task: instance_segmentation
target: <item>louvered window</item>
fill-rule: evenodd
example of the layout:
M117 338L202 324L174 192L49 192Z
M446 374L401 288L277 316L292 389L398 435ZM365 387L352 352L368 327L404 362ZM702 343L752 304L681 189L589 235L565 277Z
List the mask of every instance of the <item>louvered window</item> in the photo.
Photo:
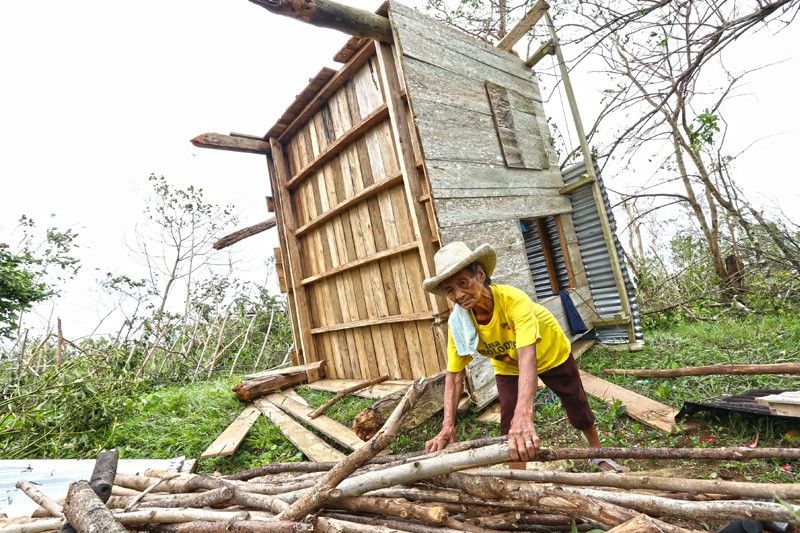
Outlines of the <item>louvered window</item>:
M523 235L528 262L532 275L537 298L540 299L555 295L560 291L574 286L568 254L563 244L563 234L556 216L520 220L520 227Z

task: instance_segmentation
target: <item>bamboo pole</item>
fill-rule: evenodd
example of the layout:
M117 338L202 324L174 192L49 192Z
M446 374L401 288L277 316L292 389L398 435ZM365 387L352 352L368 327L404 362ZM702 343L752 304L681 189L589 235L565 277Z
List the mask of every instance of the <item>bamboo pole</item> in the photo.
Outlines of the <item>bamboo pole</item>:
M695 494L714 494L750 498L766 498L771 499L777 496L786 499L800 499L800 483L753 483L719 480L710 480L647 476L621 476L609 473L578 473L535 470L509 470L481 469L466 472L471 475L537 482L590 487L610 487L637 490L659 490Z

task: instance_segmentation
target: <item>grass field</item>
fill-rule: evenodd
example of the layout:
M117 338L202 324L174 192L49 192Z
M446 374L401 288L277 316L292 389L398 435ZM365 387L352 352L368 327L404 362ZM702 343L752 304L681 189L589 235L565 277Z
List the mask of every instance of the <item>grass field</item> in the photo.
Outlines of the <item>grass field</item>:
M124 407L107 427L92 434L92 442L83 443L84 453L68 453L64 457L91 456L99 449L117 447L123 457L142 458L197 457L244 408L230 390L239 378L217 379L184 386L167 387L121 403ZM719 363L759 363L797 360L800 343L800 318L786 315L778 317L731 319L689 324L678 324L647 333L645 349L637 352L618 351L598 346L585 353L578 362L581 369L597 374L605 367L664 368ZM684 433L668 435L638 423L625 415L624 408L590 399L604 445L630 447L691 446L695 447L748 445L800 447L800 427L775 419L737 415L703 418L704 426ZM614 376L607 379L666 404L679 408L685 400L705 400L754 388L800 389L800 377L768 376L721 376L650 380ZM265 417L261 417L251 430L239 452L235 456L201 461L199 471L227 473L270 462L298 461L305 459ZM799 481L800 465L774 461L764 461L697 464L678 462L622 462L633 470L672 469L686 475L765 481ZM546 389L538 393L536 405L536 428L544 447L584 447L582 436L568 425L560 402ZM425 441L435 435L441 422L440 414L415 430L398 438L392 445L392 451L399 453L422 449ZM498 425L476 422L478 413L468 412L458 420L458 437L462 440L499 435ZM338 403L327 415L349 426L356 413L371 404L370 400L351 397ZM300 388L299 392L313 407L322 404L331 394ZM591 470L584 461L562 465L577 471Z

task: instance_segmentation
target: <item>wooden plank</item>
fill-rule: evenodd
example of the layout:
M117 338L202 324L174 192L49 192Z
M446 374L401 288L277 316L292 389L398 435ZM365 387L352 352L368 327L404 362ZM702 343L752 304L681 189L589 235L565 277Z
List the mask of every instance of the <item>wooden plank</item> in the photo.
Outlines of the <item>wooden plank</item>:
M292 205L290 192L286 187L288 176L285 157L282 145L275 139L271 138L270 143L273 155L277 189L280 201L282 224L284 231L284 239L288 253L289 286L293 289L295 314L297 318L297 328L296 347L302 350L302 357L305 362L312 362L318 360L316 349L310 334L311 320L309 313L310 308L307 292L300 282L303 277L298 239L294 234L297 225Z
M320 462L344 460L345 455L332 447L286 414L278 407L266 399L258 399L256 404L263 414L269 418L278 428L281 432L294 446L311 460Z
M756 398L756 403L768 406L772 413L781 416L800 417L800 391L788 391L778 394L774 394Z
M357 138L362 136L371 129L387 118L388 114L388 109L384 106L380 106L374 111L355 125L345 134L330 145L303 168L296 173L287 183L288 189L294 189L301 182L317 171L324 165L332 160Z
M284 265L280 246L276 248L273 248L273 253L275 261L275 267L277 275L279 288L280 292L286 294L288 290L287 278Z
M318 361L295 366L272 369L246 375L244 379L251 379L290 374L298 372L305 372L310 383L311 382L318 380L321 372L322 374L325 369L325 361Z
M374 52L372 46L366 46L360 50L340 69L332 76L328 82L324 85L287 126L280 135L278 140L282 142L288 139L296 133L301 127L307 123L317 110L321 108L337 90L349 80L370 58Z
M584 175L576 181L559 189L559 194L568 195L584 187L589 186L595 183L595 180L592 176Z
M312 329L311 333L315 335L340 330L360 328L390 324L404 322L410 322L427 321L432 320L432 312L418 312L401 315L390 315L382 317L361 320L348 323L333 324Z
M402 175L399 173L381 180L375 183L342 201L325 212L314 218L296 230L294 234L299 237L318 226L368 198L372 197L385 190L399 183L402 179Z
M314 410L311 407L305 406L299 403L282 393L277 393L266 398L282 410L327 436L337 443L352 450L357 449L364 444L353 431L349 428L324 415L313 419L308 418L308 414Z
M336 74L335 70L325 67L323 67L314 78L310 79L308 84L296 97L277 122L272 126L264 137L266 139L273 137L277 138L285 131L287 127L313 98L325 84Z
M505 51L511 50L516 43L529 31L531 30L549 8L549 6L545 0L538 0L526 14L501 40L497 45L497 48Z
M619 400L625 407L627 414L636 420L667 433L671 433L680 430L680 426L674 421L678 410L587 373L580 370L581 378L585 392L609 404Z
M354 396L373 399L379 399L394 393L400 390L406 389L414 381L408 380L390 380L353 393ZM336 393L362 382L361 380L349 379L324 379L309 385L308 388L327 392Z
M265 155L270 154L271 150L269 142L262 139L255 139L248 137L233 136L216 133L205 133L192 138L191 143L196 147L255 154Z
M252 426L253 426L262 412L257 407L250 405L242 411L238 417L216 438L200 456L200 459L222 456L228 456L232 455L236 452Z
M399 97L401 87L392 47L375 42L376 54L384 92L391 119L392 135L399 165L404 178L406 201L415 235L418 235L419 252L424 276L429 278L435 271L433 259L436 250L434 244L435 234L425 210L416 200L420 195L426 193L422 186L423 176L417 171L411 138L412 134L408 126L408 117L410 113L406 102ZM449 308L443 296L429 294L430 311L439 312Z
M542 44L525 62L526 67L532 68L547 55L555 55L555 47L552 40L548 40Z

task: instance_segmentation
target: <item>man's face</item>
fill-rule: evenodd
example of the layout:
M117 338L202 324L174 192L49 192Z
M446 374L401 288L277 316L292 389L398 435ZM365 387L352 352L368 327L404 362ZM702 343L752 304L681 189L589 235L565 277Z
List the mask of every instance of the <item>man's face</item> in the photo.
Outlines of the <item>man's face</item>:
M458 273L442 282L440 286L444 291L448 299L458 304L465 309L471 309L477 302L486 297L483 284L485 279L485 275L481 269L474 275L469 274L464 268Z

